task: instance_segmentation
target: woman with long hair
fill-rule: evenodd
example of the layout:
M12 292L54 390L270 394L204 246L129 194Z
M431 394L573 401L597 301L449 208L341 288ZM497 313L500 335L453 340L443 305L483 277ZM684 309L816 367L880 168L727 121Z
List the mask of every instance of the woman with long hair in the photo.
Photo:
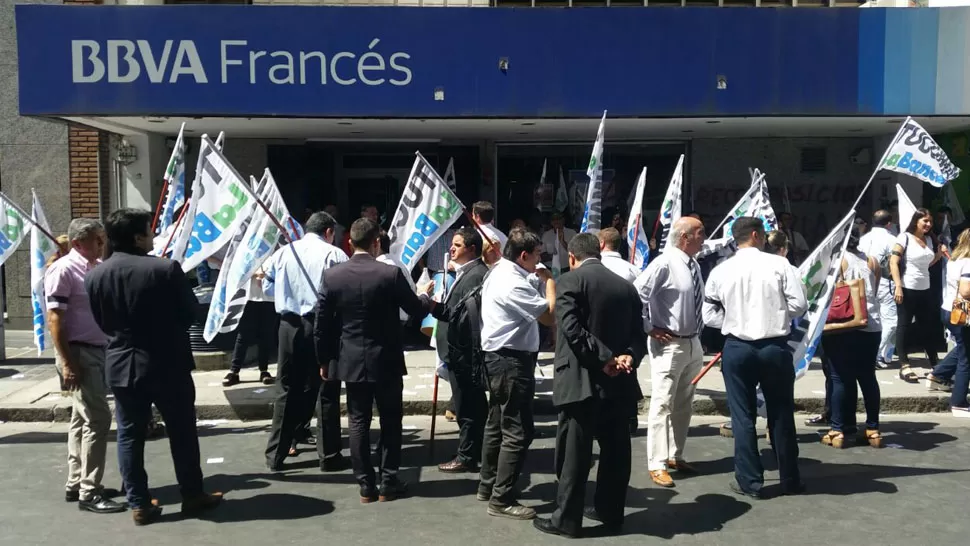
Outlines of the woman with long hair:
M783 231L775 230L768 233L766 237L766 241L764 251L776 255L787 258L789 251L789 240L786 234Z
M941 318L949 331L954 342L955 346L927 377L930 390L944 390L948 387L952 388L950 405L952 410L966 412L970 411L967 400L968 388L970 384L970 362L966 346L969 334L967 327L951 325L949 319L954 301L958 296L964 299L970 299L970 229L966 229L959 235L956 246L952 252L946 268L946 284L942 301Z
M55 252L48 260L45 265L48 267L56 261L70 252L70 243L67 234L63 234L56 237L57 248Z
M899 378L909 383L918 383L918 377L910 368L908 346L915 338L925 350L931 366L936 367L938 356L931 340L934 339L932 328L939 327L938 316L930 291L929 268L941 258L946 249L944 245L939 245L933 232L933 217L927 209L921 208L916 210L906 229L898 238L893 248L890 263L890 269L895 286L894 297L898 311L896 349L900 364ZM913 334L922 329L923 335Z
M838 448L844 447L846 439L857 432L856 407L858 394L857 385L862 392L866 414L866 426L860 437L872 447L882 447L882 439L879 433L880 388L876 377L874 363L878 352L881 335L881 325L877 292L880 275L879 263L873 258L866 256L858 247L861 234L860 226L856 225L852 228L841 265L843 280L864 279L868 324L862 329L823 335L822 345L829 360L831 380L831 430L820 439L823 444Z

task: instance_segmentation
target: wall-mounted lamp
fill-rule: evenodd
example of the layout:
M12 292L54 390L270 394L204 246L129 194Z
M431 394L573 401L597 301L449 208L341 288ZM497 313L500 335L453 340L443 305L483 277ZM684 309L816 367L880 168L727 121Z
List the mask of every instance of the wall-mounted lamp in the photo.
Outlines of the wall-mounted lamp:
M718 75L717 78L717 89L720 90L726 90L728 85L726 76L722 75Z
M133 163L137 160L137 148L131 144L123 137L115 146L115 152L116 160L123 165L127 166Z

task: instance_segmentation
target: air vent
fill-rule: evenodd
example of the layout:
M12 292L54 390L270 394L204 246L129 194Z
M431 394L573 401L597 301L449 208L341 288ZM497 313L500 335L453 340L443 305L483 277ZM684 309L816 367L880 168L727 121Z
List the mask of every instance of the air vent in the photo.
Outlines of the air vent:
M800 161L802 173L822 173L826 172L826 148L821 147L815 148L802 148Z

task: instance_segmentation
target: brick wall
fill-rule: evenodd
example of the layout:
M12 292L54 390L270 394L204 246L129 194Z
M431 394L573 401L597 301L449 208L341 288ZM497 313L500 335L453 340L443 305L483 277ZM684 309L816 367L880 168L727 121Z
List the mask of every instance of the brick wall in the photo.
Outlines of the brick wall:
M70 124L68 141L70 170L70 206L72 218L84 217L100 218L103 211L108 213L108 189L107 185L109 160L108 153L108 135L97 130L76 124Z

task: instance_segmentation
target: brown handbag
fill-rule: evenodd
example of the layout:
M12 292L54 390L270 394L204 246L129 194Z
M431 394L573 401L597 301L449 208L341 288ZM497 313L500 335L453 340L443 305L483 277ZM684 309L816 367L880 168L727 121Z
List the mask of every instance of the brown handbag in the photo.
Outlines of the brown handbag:
M964 299L958 294L952 305L950 316L950 323L951 325L963 327L970 326L970 301Z
M823 334L830 334L847 332L863 328L868 325L868 318L865 279L854 279L846 281L840 280L836 282L825 325L823 329ZM839 279L844 275L845 267L840 270Z

